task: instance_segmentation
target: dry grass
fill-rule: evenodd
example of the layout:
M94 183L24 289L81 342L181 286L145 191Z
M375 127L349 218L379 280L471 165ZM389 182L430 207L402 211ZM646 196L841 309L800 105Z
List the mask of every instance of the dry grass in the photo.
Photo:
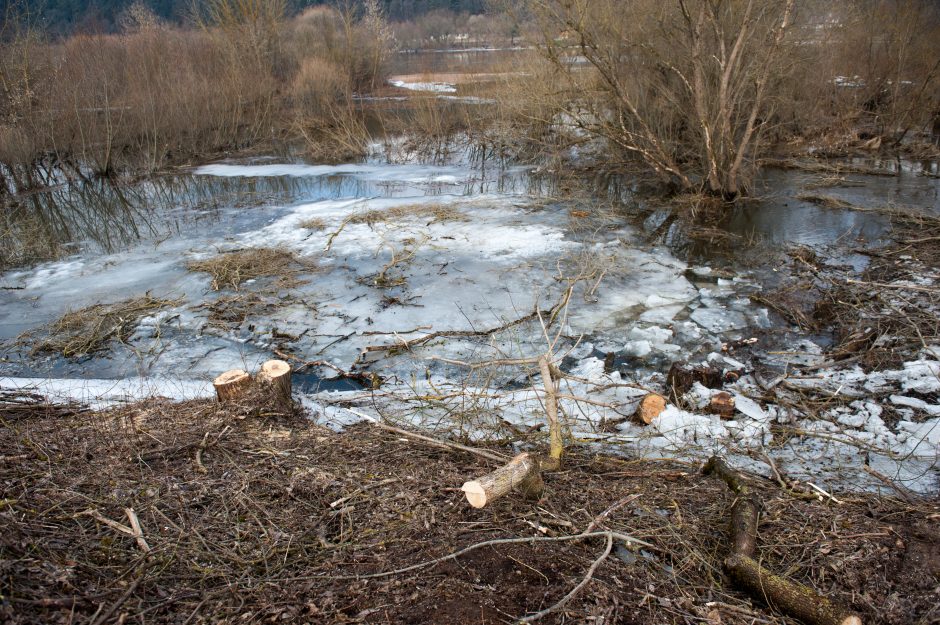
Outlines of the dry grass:
M830 195L806 193L801 193L796 196L798 200L815 204L830 209L856 209L854 205L837 197Z
M370 224L406 220L404 219L425 220L429 223L437 223L463 221L468 221L468 217L455 207L441 204L409 204L383 209L376 209L362 212L354 215L349 219L349 223L358 224Z
M6 167L0 174L0 192L30 190L36 171L48 178L51 169L108 174L124 171L149 171L226 151L273 141L308 139L312 152L342 157L362 155L367 133L351 96L381 83L391 42L371 32L382 27L351 12L324 11L325 19L296 19L292 24L281 21L278 2L216 0L202 4L205 19L198 28L177 28L146 15L120 34L74 36L52 42L9 15L0 44L0 161Z
M142 297L135 298L111 304L98 304L68 312L50 325L22 336L20 340L32 346L32 353L56 353L69 358L83 356L106 349L113 338L124 343L132 335L140 319L162 309L178 305L180 301L154 298L148 294Z
M325 221L320 218L313 217L304 220L299 223L298 226L303 229L311 230L316 231L324 230L327 225Z
M692 622L781 625L792 622L736 590L721 570L728 548L728 510L734 497L720 480L699 475L692 466L625 460L572 450L563 472L547 474L545 497L536 503L509 496L480 511L470 508L458 488L463 481L493 469L478 457L433 448L363 425L338 434L317 426L303 416L221 407L213 400L174 404L158 400L98 414L0 402L0 593L0 620L11 623L90 622L206 623L223 622L504 623L553 604L580 582L603 546L599 541L498 545L429 567L373 579L342 577L385 572L436 558L489 539L575 535L618 501L601 526L651 542L655 547L638 553L621 548L598 568L589 588L541 623L598 622L685 624ZM767 480L750 480L764 504L758 549L761 563L860 611L866 623L901 625L936 612L936 566L930 559L940 545L934 521L937 507L866 495L840 495L841 504L795 499ZM134 511L149 549L102 519L128 525L126 508Z
M209 273L212 279L211 287L214 291L229 288L237 291L241 285L247 281L265 277L275 276L286 279L292 278L305 267L310 268L309 264L301 262L289 251L273 248L254 248L222 253L212 258L188 262L187 267L190 271Z

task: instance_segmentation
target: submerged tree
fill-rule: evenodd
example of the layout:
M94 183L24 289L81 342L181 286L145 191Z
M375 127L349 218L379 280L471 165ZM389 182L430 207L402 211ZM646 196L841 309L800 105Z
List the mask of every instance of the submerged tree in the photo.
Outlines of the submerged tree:
M773 115L775 88L791 63L788 35L793 24L794 0L637 0L528 0L527 6L538 28L541 47L549 61L581 87L567 100L566 111L575 124L643 163L667 184L681 191L702 190L731 200L747 191L762 144L762 134ZM589 88L584 90L584 65L590 70Z

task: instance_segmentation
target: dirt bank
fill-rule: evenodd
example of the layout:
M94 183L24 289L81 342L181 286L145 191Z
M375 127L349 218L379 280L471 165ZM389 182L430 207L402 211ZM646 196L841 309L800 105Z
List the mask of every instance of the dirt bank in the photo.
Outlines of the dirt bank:
M720 567L728 546L728 509L734 497L721 481L700 475L696 466L572 454L561 472L547 475L544 499L533 503L507 497L480 511L468 506L459 487L463 481L493 468L474 456L435 449L364 424L336 434L303 417L220 410L215 402L151 402L101 413L48 405L32 398L7 396L0 409L0 617L10 623L200 623L204 622L391 623L504 623L551 606L577 585L604 549L604 539L487 546L439 564L387 576L355 578L425 562L490 539L578 534L613 504L622 503L600 526L652 543L654 549L628 550L620 545L599 565L590 582L563 608L540 622L651 623L792 623L733 589ZM938 503L842 493L838 502L792 498L769 481L755 478L752 485L765 503L757 541L761 563L861 612L867 623L940 623ZM140 521L140 536L133 536L131 517Z

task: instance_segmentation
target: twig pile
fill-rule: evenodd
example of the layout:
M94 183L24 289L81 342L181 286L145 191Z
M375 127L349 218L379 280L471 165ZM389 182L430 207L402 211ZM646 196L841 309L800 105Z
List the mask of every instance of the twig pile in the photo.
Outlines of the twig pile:
M229 288L237 291L244 282L262 277L275 276L288 279L296 275L305 265L290 252L282 249L262 248L254 248L223 253L211 258L189 262L186 267L191 271L210 273L212 290L219 290Z
M163 309L178 305L180 301L156 298L148 295L111 304L97 304L77 310L70 311L48 326L28 333L20 337L21 342L32 345L32 354L43 353L57 353L69 358L83 356L106 349L112 339L124 342L128 340L135 330L141 318Z

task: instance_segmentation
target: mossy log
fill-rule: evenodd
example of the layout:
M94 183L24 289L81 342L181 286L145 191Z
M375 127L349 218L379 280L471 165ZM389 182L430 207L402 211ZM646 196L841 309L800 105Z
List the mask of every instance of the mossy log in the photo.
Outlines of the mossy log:
M737 585L772 608L810 625L862 625L861 618L856 614L822 596L809 587L772 573L760 565L753 557L756 547L757 529L759 517L760 503L739 473L728 466L721 458L711 457L702 471L706 474L713 474L722 479L736 495L731 511L731 529L732 547L730 555L724 560L724 568Z
M544 483L541 476L539 457L525 452L517 455L505 465L488 474L477 479L464 483L461 489L465 494L468 501L474 508L483 508L491 502L513 491L517 491L527 498L536 498L540 496L544 487Z

